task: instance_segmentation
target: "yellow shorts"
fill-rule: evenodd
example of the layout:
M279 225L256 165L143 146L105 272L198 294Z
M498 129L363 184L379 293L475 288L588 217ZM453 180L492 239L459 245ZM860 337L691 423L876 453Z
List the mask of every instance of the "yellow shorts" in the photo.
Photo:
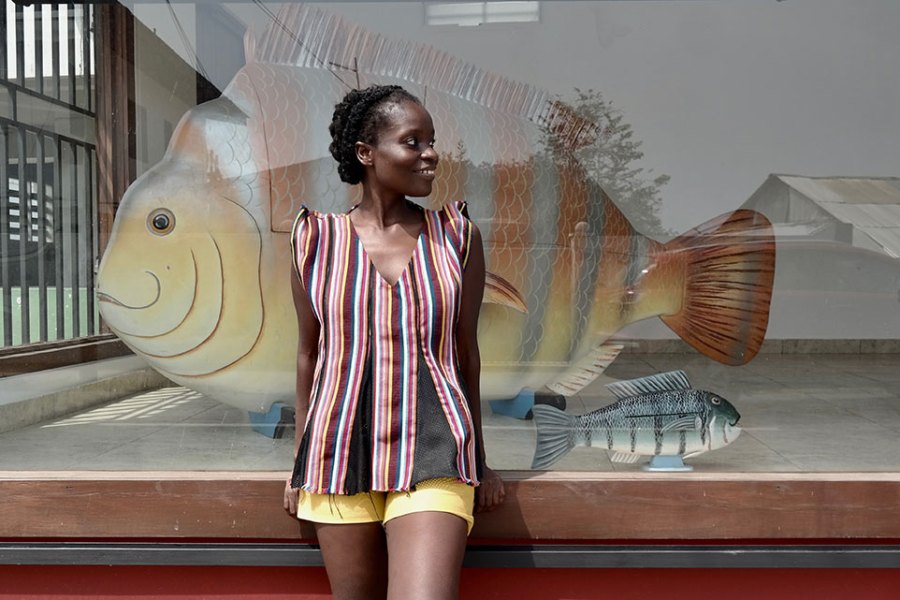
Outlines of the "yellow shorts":
M474 487L450 478L439 478L419 482L414 490L393 492L371 492L352 495L324 494L312 494L303 490L299 492L297 515L299 519L318 523L345 524L379 522L386 523L392 519L412 513L433 511L454 514L466 521L469 533L474 523Z

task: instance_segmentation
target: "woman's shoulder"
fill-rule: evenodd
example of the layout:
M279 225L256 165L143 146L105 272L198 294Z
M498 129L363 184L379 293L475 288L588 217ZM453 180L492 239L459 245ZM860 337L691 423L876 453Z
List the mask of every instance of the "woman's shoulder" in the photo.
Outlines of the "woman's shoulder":
M433 211L440 219L453 222L468 222L469 218L467 202L463 200L451 201L446 203Z
M304 204L300 206L294 220L293 230L296 231L299 226L313 226L328 222L342 219L346 217L348 213L340 213L326 212L313 209Z
M337 213L321 211L309 207L305 204L300 206L295 218L297 220L323 220L339 218L345 216L346 213Z

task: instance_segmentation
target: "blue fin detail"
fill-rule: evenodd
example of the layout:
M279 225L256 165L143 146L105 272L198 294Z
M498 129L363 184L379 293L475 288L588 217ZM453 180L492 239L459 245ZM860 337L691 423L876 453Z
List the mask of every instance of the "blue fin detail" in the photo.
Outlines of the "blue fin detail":
M493 413L520 419L527 420L535 404L535 393L533 390L523 389L516 397L511 399L493 400L489 402Z
M248 412L250 424L253 430L267 437L274 439L278 439L282 437L286 426L293 424L293 410L285 404L280 402L275 402L266 413L254 412Z

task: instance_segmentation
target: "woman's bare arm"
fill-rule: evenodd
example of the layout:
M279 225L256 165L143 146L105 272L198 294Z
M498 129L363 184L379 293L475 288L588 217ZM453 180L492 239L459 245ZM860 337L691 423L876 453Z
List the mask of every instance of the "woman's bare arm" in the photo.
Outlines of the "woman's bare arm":
M291 277L292 292L298 324L298 340L296 374L295 423L295 431L293 456L296 461L300 444L305 428L313 380L318 354L319 322L313 310L309 297L296 273L292 272ZM296 513L297 493L291 487L291 482L287 481L285 489L284 507L292 514Z
M480 379L481 362L477 339L477 326L485 285L485 262L483 245L480 233L476 226L472 223L472 237L469 255L463 277L460 313L456 333L456 343L460 369L467 386L469 394L468 400L484 468L481 484L476 490L477 510L482 511L492 510L503 501L505 493L502 481L496 473L488 468L485 458L485 450L481 422Z

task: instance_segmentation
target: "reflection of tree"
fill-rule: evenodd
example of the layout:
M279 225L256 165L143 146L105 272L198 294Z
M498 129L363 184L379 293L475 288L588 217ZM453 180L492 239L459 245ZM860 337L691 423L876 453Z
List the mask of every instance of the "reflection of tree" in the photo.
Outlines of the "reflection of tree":
M658 216L661 201L659 195L661 189L671 178L664 174L653 177L652 169L645 169L636 164L645 156L641 149L642 142L635 139L631 124L625 122L623 112L603 97L601 92L591 89L584 91L575 87L576 98L567 105L579 116L598 125L599 135L586 137L588 143L579 145L572 153L590 178L600 185L623 212L634 227L643 234L658 237L669 237L672 233L664 228ZM558 153L561 149L554 132L545 131L550 146Z

